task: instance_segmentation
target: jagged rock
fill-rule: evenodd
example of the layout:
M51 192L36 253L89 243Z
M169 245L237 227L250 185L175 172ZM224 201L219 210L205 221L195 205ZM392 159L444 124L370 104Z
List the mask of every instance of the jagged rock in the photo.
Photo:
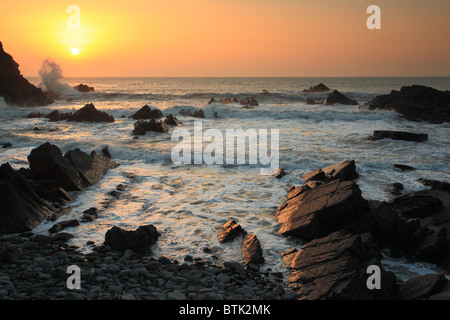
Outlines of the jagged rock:
M423 185L431 187L433 189L444 191L450 191L450 183L441 181L427 179L421 178L418 181L422 183Z
M356 300L391 299L396 289L396 278L393 273L385 271L381 264L381 255L378 248L373 244L370 235L366 234L360 235L353 235L343 231L337 231L323 238L316 239L302 246L300 251L292 250L283 257L291 272L289 279L290 284L298 294L300 299L311 300ZM368 277L367 268L371 265L379 266L381 273L381 289L371 290L366 285Z
M237 237L246 233L242 227L234 220L231 220L224 224L218 236L219 243L225 243L233 240Z
M54 110L54 111L44 116L44 118L48 118L50 122L54 122L67 120L73 113L69 112L70 113L60 113L58 110Z
M109 159L105 159L100 157L94 152L88 155L79 149L68 151L64 157L58 147L47 142L37 148L33 149L28 157L30 165L31 174L34 180L43 181L50 181L50 185L59 186L68 191L81 191L82 189L95 183L103 177L107 170L118 166L115 162Z
M347 160L339 163L328 166L321 169L317 169L308 173L304 174L302 177L305 182L312 181L319 181L326 182L334 180L353 180L359 177L359 175L356 170L356 165L354 160Z
M327 92L332 90L325 85L326 84L320 83L318 85L310 87L309 89L304 89L303 92L314 93L323 92Z
M369 137L369 140L375 141L387 138L395 140L400 140L411 141L422 142L428 140L428 134L416 133L414 133L399 131L375 130L377 131L374 131L372 136Z
M336 90L335 90L327 96L323 104L326 105L342 104L345 105L358 105L359 103L355 100L349 98L340 92Z
M251 97L247 97L239 101L240 105L242 105L248 107L252 107L259 106L259 104L255 98Z
M291 198L275 212L277 219L282 225L278 233L297 237L307 241L324 236L341 229L346 225L353 222L368 210L368 204L366 200L361 197L361 192L358 186L352 181L333 180L315 187L314 189L308 188L292 198L292 193L288 194Z
M0 96L3 97L7 104L15 105L21 107L31 107L48 105L54 102L50 99L49 99L42 90L43 89L38 88L32 84L22 76L19 70L19 66L9 54L4 51L2 43L0 41Z
M104 246L110 246L111 249L121 251L131 250L135 252L144 254L150 252L152 245L157 241L158 237L158 233L156 228L152 225L139 226L136 230L128 231L116 226L114 226L106 232L105 237Z
M242 254L244 262L244 266L248 266L252 264L256 265L261 264L265 262L262 252L261 245L255 234L247 234L242 238Z
M151 119L158 119L162 117L162 112L158 109L156 108L152 110L148 105L145 105L134 114L131 117L136 120Z
M398 91L394 90L389 94L378 96L373 99L360 108L372 110L378 109L395 111L403 115L406 119L414 121L424 121L432 123L450 122L450 91L442 91L429 87L421 85L414 85L412 86L404 86Z
M404 217L409 218L424 218L432 215L442 209L443 205L442 201L438 198L431 195L425 191L419 191L405 194L395 197L390 204L390 206L395 212Z
M115 121L114 117L111 116L104 112L97 110L93 104L92 103L86 105L82 108L68 117L67 121L82 122L113 122Z
M273 175L273 177L277 178L278 179L279 179L286 175L287 174L284 169L280 168L278 168L276 172Z

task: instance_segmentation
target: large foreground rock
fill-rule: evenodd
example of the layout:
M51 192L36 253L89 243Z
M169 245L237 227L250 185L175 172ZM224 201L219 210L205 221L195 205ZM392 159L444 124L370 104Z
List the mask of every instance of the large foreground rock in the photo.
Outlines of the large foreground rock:
M378 249L372 242L370 234L353 235L344 231L339 231L331 234L326 237L314 240L304 245L300 251L291 250L284 258L288 267L291 271L289 279L290 284L298 294L300 299L311 300L356 300L391 299L395 293L396 285L396 279L395 275L384 270L381 264L381 255ZM372 265L379 266L381 273L381 289L368 289L367 284L368 277L367 268Z
M158 237L158 233L156 228L152 225L139 226L136 230L128 231L116 226L114 226L106 232L104 244L114 250L123 251L127 250L131 250L137 253L145 254L151 251L151 246L157 241Z
M424 121L432 123L450 122L450 91L441 91L430 87L419 85L414 85L412 86L404 86L398 91L394 90L389 94L378 96L373 99L360 108L371 110L381 109L382 110L390 110L395 111L403 115L406 119L414 121Z
M82 108L73 114L69 117L68 117L67 121L82 122L113 122L115 121L114 117L111 116L104 112L97 110L93 104L92 103L86 105Z
M276 212L277 219L282 225L278 233L297 237L307 241L325 236L333 232L341 229L361 216L368 210L368 202L362 198L360 189L354 181L348 181L334 180L312 188L305 186L299 187L289 193L287 202L280 206Z
M94 151L89 155L78 149L68 151L64 156L59 148L47 142L37 148L33 149L28 157L32 179L35 180L46 182L54 187L59 186L68 191L79 191L99 181L108 170L117 166L115 162L108 158L102 158Z
M4 51L2 43L0 41L0 97L3 97L7 104L15 105L21 107L31 107L48 105L54 102L53 100L48 98L43 91L32 84L22 76L19 70L19 66L9 54Z
M22 172L14 170L7 162L0 166L0 234L25 232L30 231L52 213L56 210L49 202L40 198Z

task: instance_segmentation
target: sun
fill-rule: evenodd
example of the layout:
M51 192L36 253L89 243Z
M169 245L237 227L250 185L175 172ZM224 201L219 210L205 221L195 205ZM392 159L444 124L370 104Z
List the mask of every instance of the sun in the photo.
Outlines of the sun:
M73 55L78 55L79 53L79 49L77 48L72 48L72 50L71 51Z

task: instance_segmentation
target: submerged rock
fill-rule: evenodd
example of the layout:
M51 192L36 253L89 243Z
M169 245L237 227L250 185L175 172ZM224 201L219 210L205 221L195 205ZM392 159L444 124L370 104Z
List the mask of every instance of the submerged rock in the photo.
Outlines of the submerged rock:
M374 141L384 139L386 138L396 140L402 140L409 141L422 142L428 140L428 134L418 133L413 133L401 131L378 130L374 130L373 135L368 138L368 139Z

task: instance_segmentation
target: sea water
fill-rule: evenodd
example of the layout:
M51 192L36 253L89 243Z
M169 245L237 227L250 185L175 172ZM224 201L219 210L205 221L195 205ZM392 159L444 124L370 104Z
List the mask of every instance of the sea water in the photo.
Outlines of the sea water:
M393 198L389 191L394 182L401 182L406 192L427 189L417 179L422 178L450 181L450 124L433 124L407 121L395 112L361 110L356 106L334 105L306 105L306 98L311 97L320 102L328 93L305 93L301 91L322 82L363 104L378 95L398 90L404 85L421 84L444 90L450 89L450 78L87 78L79 79L69 78L63 80L72 86L82 83L95 87L95 92L83 93L67 90L61 93L61 99L49 106L37 108L17 108L0 101L0 143L10 142L12 147L0 150L0 163L9 162L14 168L29 167L27 157L32 149L47 141L58 146L64 152L78 147L88 153L95 149L101 155L101 148L108 147L112 157L120 166L110 170L102 180L80 192L72 194L73 199L67 206L72 208L71 213L60 220L80 218L83 211L91 207L100 209L99 219L66 230L76 236L69 242L87 253L94 247L86 243L91 240L97 245L102 245L106 231L115 225L132 230L143 224L155 224L161 235L152 252L182 261L186 255L218 261L242 260L239 240L225 244L218 244L217 236L223 224L233 218L246 230L256 235L261 243L266 263L264 267L287 274L280 253L294 247L301 248L301 242L297 239L282 236L277 233L279 226L273 212L284 202L288 187L303 185L302 175L307 172L346 160L354 159L360 176L357 181L364 198L385 201ZM280 179L261 175L258 165L208 165L204 164L174 165L170 153L177 143L171 139L173 129L182 128L193 131L195 121L202 121L203 130L214 129L224 132L228 129L279 129L279 164L288 174ZM132 133L135 120L128 118L145 104L161 109L164 115L173 114L183 123L176 127L171 127L168 133L149 132L135 140ZM93 103L97 109L114 115L115 123L98 123L50 122L46 119L28 119L25 115L36 111L48 113L56 109L62 112L73 112L88 103ZM428 264L412 264L404 260L392 259L385 253L384 266L405 280L415 275L439 271L435 266ZM368 141L373 130L395 130L428 133L429 141L422 143L390 140ZM237 103L230 105L207 102L213 97L217 99L254 97L260 105L247 110ZM55 222L43 221L33 232L46 234ZM401 172L393 167L394 162L416 167L414 171ZM200 109L205 113L204 120L182 115ZM120 184L126 188L118 197L108 194ZM40 79L30 78L37 86ZM38 126L42 131L32 130Z

